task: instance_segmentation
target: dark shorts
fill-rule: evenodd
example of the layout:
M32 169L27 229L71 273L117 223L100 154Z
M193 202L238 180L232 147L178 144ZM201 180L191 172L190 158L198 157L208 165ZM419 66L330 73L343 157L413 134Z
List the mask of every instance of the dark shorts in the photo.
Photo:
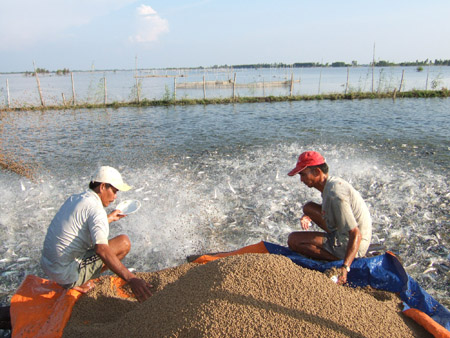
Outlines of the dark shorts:
M96 254L94 250L89 250L83 257L83 259L78 268L79 276L77 281L70 284L61 285L67 289L72 288L76 286L80 286L84 284L89 280L97 278L100 276L103 265L103 262L100 257Z
M340 259L344 259L346 254L347 248L348 243L343 244L339 245L332 245L335 243L334 236L331 234L327 234L324 236L323 243L323 248L327 251L334 255L336 257ZM366 241L368 240L363 240L365 239L361 240L360 246L357 253L355 258L359 258L364 257L368 249L370 242Z
M346 252L347 248L347 245L340 245L338 246L331 244L334 243L334 238L335 237L330 234L326 234L323 239L323 249L324 249L336 257L340 259L344 259L345 257Z

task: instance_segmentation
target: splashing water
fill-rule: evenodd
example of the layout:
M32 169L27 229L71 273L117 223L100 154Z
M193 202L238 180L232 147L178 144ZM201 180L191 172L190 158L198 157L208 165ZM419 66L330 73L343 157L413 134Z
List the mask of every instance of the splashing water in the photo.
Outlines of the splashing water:
M58 145L40 136L40 145L27 144L45 169L40 170L35 182L5 171L0 171L0 223L1 231L0 287L1 299L4 304L27 274L43 275L38 263L46 229L60 206L70 194L77 193L87 188L89 176L98 164L107 162L120 170L125 180L135 188L119 195L114 205L108 207L108 212L123 199L139 199L143 205L138 212L111 224L111 236L127 232L132 242L132 250L123 263L140 271L153 271L183 263L188 255L214 251L231 250L263 240L285 245L289 233L300 229L301 205L310 200L321 202L320 193L301 184L298 177L288 177L287 172L294 167L299 152L312 149L322 152L330 166L330 174L346 179L360 192L368 204L374 223L373 242L383 244L401 258L408 273L442 304L449 307L449 222L450 206L448 155L442 148L434 148L418 139L394 140L376 136L358 138L361 128L356 127L340 138L310 123L308 132L291 138L292 116L274 116L272 105L254 106L256 125L251 133L238 124L247 124L243 112L250 106L228 107L226 114L234 114L228 110L239 109L233 120L219 121L223 116L200 114L204 121L197 117L199 108L187 108L181 113L190 114L190 126L185 126L184 116L178 111L167 117L167 110L150 119L139 112L126 111L127 119L109 112L107 117L88 116L91 121L107 119L112 131L110 136L104 129L97 137L82 128L90 121L72 116L74 124L66 137L71 146ZM144 130L146 117L155 125L162 116L166 119L167 129ZM126 123L143 125L128 136L114 126ZM228 122L229 135L218 126L220 122ZM54 141L60 133L47 128ZM63 114L58 120L71 120L71 115ZM86 144L98 152L85 153ZM291 106L278 105L282 110L297 109ZM78 128L84 136L75 142ZM335 133L344 135L342 126ZM119 152L120 160L110 154ZM264 119L269 119L270 128L266 126ZM241 134L231 131L240 128Z

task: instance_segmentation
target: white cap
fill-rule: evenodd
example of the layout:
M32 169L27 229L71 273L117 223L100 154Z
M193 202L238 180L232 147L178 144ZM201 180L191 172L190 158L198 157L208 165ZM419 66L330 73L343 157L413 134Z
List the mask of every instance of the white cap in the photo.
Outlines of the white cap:
M128 184L124 183L121 175L116 169L109 166L102 166L93 174L91 181L94 182L98 182L111 184L112 186L120 191L127 191L131 189L131 188Z

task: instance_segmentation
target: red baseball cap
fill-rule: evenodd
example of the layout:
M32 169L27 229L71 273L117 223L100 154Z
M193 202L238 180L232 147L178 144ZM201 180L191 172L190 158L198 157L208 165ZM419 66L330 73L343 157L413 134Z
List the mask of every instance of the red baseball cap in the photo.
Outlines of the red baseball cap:
M303 152L299 157L295 168L288 173L289 176L293 176L307 168L307 167L320 165L325 163L326 162L323 156L317 152L313 151L306 151L308 152Z

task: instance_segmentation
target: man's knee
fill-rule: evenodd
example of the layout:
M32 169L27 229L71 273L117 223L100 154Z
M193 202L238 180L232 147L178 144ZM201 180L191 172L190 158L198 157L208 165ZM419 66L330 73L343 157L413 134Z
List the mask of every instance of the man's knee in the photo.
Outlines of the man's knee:
M293 248L291 247L293 239L292 238L292 234L294 233L290 233L288 237L287 242L289 248Z
M298 232L293 232L289 234L288 239L288 244L289 248L295 251L299 250L300 248L313 246L320 247L322 246L324 234L322 232L302 231L296 231Z
M128 236L124 234L122 234L113 238L110 242L110 246L112 246L114 251L116 252L116 255L123 257L128 254L131 248L131 242Z
M131 242L128 236L124 234L122 234L121 236L120 234L122 244L124 249L126 252L127 254L130 251L131 247Z
M294 248L297 248L299 244L299 239L300 233L298 232L293 232L289 234L287 242L288 246L291 250L294 250Z
M320 207L317 203L311 202L307 202L303 207L303 213L306 215L310 216L317 212Z

